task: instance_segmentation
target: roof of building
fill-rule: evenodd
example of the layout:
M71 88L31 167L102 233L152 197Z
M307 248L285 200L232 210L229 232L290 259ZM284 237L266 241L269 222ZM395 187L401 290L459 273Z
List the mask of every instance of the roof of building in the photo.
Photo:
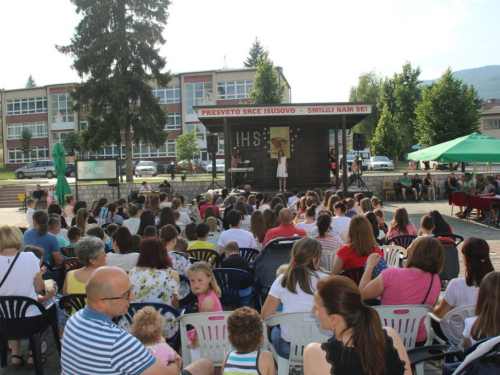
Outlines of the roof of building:
M481 115L487 115L496 114L500 114L500 102L498 103L496 103L486 108L481 111Z

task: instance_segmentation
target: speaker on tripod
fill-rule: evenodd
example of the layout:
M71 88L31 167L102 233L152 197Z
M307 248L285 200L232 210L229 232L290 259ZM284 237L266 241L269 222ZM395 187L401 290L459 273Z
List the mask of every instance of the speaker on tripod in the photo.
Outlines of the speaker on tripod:
M218 136L214 134L208 134L207 137L207 152L211 154L213 153L217 153L218 151Z
M354 133L353 136L353 150L358 151L360 151L365 149L365 138L363 133Z

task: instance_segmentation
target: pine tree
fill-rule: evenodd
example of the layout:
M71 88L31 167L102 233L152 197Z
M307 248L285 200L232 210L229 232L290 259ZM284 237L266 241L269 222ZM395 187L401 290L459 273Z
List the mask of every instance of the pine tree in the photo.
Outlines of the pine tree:
M397 127L393 121L387 104L383 108L381 116L376 129L371 144L373 155L384 155L392 158L399 154L403 149L403 141L402 143L400 132L398 132Z
M266 53L261 61L258 62L256 74L254 78L253 87L249 94L249 99L256 104L278 104L283 101L286 88L285 84L280 84L272 61L268 58L268 54Z
M265 53L264 49L260 43L259 39L256 37L255 41L252 46L252 47L249 51L249 56L246 61L243 62L245 68L246 67L256 67L258 62L263 59Z
M159 46L165 43L162 33L167 21L169 0L113 0L103 1L71 0L77 7L76 12L83 15L70 44L66 46L56 46L60 52L74 57L73 67L84 82L76 85L71 95L75 102L74 109L87 119L88 127L81 132L82 142L87 150L98 151L103 145L125 143L127 172L127 182L133 181L132 170L132 144L141 142L158 147L164 145L169 134L164 128L167 121L167 113L158 103L147 81L154 81L158 87L166 87L171 78L168 72L162 73L166 64L165 58L159 55Z
M21 146L21 150L26 160L27 159L28 159L30 155L32 134L30 130L26 128L22 130L22 131L20 139Z
M37 86L36 82L32 76L31 73L26 83L25 88L30 88L35 87Z

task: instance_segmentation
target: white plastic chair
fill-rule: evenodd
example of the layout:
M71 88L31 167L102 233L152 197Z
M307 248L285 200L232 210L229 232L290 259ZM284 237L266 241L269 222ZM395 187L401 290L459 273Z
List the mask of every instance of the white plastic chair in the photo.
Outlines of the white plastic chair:
M193 362L191 350L186 346L190 343L187 336L187 325L192 325L196 330L198 334L199 344L199 358L206 358L212 362L215 366L221 366L226 354L230 351L234 350L228 341L227 320L229 315L233 312L229 311L220 312L200 313L183 315L178 318L180 324L182 356L184 365L187 366Z
M272 353L274 358L278 365L278 375L288 375L290 365L303 366L303 353L306 347L309 343L316 342L322 343L327 341L332 335L331 331L323 330L320 326L315 315L307 312L292 313L278 314L267 318L264 322L267 326L274 326L279 324L286 325L290 333L290 359L280 357L277 353L272 344L268 342L268 348ZM268 339L266 334L266 341Z
M378 312L383 327L391 327L397 332L404 345L407 350L415 347L420 322L423 317L427 333L427 346L432 342L432 337L430 325L430 319L428 314L433 311L432 307L424 305L394 305L392 306L376 306L372 307ZM424 375L423 362L416 365L416 375Z
M441 324L441 328L446 337L453 342L462 346L462 342L463 338L462 334L464 327L464 323L465 319L471 317L475 316L475 312L476 304L470 304L454 308L447 313L441 318L439 318L432 313L429 313L430 318ZM435 333L431 326L432 337L440 343L442 344L446 344L446 341L444 340ZM461 324L461 328L455 332L451 329L449 325L450 321L456 324ZM455 334L460 331L459 335Z
M329 271L332 269L334 261L336 254L336 252L328 251L323 251L322 254L321 259L320 266Z
M342 238L345 244L346 242L347 244L348 230L344 231L341 231L340 235Z
M394 245L385 245L380 247L384 254L384 258L386 262L388 267L400 267L400 263L401 259L405 258L407 253L406 249L400 246Z
M213 244L215 248L215 251L219 252L219 247L218 243L221 235L221 233L211 232L209 232L209 236L207 237L206 241Z

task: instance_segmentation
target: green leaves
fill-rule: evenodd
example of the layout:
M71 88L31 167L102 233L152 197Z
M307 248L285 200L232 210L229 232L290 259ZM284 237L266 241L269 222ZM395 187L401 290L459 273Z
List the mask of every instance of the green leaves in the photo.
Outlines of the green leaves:
M177 146L177 160L183 160L185 159L189 161L194 158L194 156L200 152L200 150L198 146L196 134L193 128L190 132L183 134L178 137L176 142Z
M268 57L267 52L262 59L257 64L257 71L254 79L253 88L249 93L249 99L256 104L278 104L283 101L286 87L285 84L280 84L272 61Z
M258 38L256 37L255 41L252 46L252 47L249 51L249 56L246 61L243 62L245 68L246 67L257 67L258 62L262 60L266 54Z
M20 141L21 145L21 150L25 158L28 158L30 154L31 146L32 132L28 129L26 128L22 130Z
M403 144L400 133L396 125L393 121L387 103L383 108L380 119L371 143L372 151L373 155L387 156L391 159L403 151Z

